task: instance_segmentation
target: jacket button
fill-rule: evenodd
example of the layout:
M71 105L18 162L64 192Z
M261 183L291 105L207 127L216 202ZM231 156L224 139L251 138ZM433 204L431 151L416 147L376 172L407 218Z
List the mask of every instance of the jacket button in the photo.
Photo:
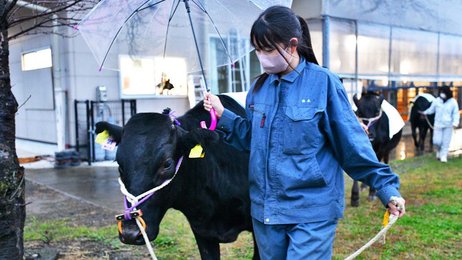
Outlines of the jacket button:
M266 218L265 221L267 223L269 223L270 219L268 218Z

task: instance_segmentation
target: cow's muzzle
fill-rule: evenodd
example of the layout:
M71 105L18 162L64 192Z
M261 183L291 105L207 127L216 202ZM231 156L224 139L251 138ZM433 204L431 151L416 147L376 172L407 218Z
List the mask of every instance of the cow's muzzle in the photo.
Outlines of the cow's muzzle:
M118 223L119 239L122 243L126 244L135 245L141 245L145 244L145 242L140 229L139 228L136 222L137 221L133 219L131 220L125 220L121 221Z
M124 214L116 216L116 219L118 223L118 229L119 237L120 241L126 244L136 245L140 245L145 244L145 241L141 230L147 232L147 227L143 219L141 210L136 210L129 213L128 215Z

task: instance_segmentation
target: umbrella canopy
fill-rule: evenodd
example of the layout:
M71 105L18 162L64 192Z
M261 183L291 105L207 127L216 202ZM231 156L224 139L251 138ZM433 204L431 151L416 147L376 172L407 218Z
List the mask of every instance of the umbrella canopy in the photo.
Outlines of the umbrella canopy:
M211 66L215 67L233 63L250 51L249 41L250 27L263 9L275 4L290 6L292 0L145 0L102 0L97 6L84 17L78 28L101 68L119 70L124 64L124 59L137 59L141 62L150 63L154 67L158 66L183 68L188 72L203 71Z

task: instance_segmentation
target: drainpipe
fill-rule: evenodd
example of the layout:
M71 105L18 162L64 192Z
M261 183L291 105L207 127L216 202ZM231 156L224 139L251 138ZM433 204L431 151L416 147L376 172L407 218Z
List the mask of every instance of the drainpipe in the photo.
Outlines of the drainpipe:
M66 91L62 87L61 81L62 79L61 73L60 50L61 40L58 34L58 25L57 20L58 16L56 14L52 14L52 18L53 30L51 46L52 56L52 70L53 82L55 110L56 134L57 145L58 151L63 151L66 147L66 137L65 133L66 125L65 126L66 118ZM48 8L35 4L20 0L18 0L15 5L40 12L51 12L52 10Z
M329 50L330 50L329 46L330 40L330 18L328 15L324 15L322 21L323 22L322 27L322 66L328 69L330 68L330 55Z

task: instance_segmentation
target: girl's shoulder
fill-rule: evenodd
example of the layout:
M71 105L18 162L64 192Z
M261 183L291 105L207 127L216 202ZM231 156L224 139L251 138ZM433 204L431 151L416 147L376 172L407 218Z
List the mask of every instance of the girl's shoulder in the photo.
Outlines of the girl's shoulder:
M319 65L313 63L307 62L307 64L305 67L305 73L309 74L308 78L316 78L317 83L320 80L324 82L328 85L331 85L338 88L343 88L343 85L341 80L339 76L335 73L326 68Z

